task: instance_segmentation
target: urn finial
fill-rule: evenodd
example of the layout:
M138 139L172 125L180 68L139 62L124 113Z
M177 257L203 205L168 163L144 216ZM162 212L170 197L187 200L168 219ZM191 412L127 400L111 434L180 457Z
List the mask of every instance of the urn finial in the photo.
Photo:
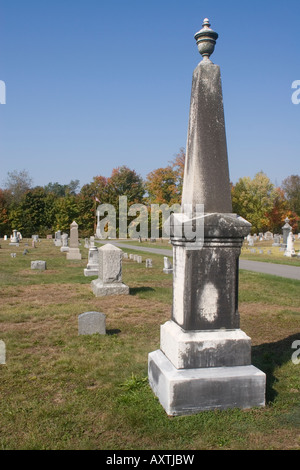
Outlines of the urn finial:
M213 53L218 35L217 33L210 28L210 23L208 19L209 18L205 18L202 25L202 29L195 34L194 36L197 43L198 49L204 60L209 61L209 56Z

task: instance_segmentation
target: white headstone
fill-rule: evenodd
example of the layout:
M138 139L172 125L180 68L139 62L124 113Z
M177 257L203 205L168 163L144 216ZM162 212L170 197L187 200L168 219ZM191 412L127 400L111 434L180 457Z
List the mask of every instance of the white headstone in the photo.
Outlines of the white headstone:
M287 238L287 246L285 251L284 256L291 257L297 256L296 255L294 247L294 236L292 232L290 232Z
M3 340L0 340L0 364L5 364L6 362L6 346Z
M92 245L89 249L88 258L88 262L87 266L84 270L84 275L87 276L98 276L99 266L99 259L98 248Z
M129 294L129 287L122 282L122 250L111 244L106 244L98 249L99 255L99 264L98 279L92 281L91 284L92 289L95 296L99 296Z
M173 268L171 263L168 258L169 257L164 257L164 265L163 272L166 273L171 273L173 272Z

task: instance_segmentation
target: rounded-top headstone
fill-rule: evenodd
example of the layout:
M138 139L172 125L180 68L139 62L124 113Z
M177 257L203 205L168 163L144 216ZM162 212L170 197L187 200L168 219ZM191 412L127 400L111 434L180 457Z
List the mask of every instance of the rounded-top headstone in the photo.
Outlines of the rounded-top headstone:
M80 314L78 317L78 335L90 335L98 333L99 334L106 334L106 317L104 313L94 311L91 311Z

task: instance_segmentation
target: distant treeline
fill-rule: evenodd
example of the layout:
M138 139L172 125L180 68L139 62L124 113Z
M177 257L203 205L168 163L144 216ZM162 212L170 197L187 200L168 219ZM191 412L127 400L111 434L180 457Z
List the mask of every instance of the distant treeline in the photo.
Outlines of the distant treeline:
M72 181L66 185L51 182L44 186L32 186L32 180L26 170L9 172L4 188L0 190L0 235L10 235L13 229L18 230L25 237L29 237L33 234L38 234L41 238L58 230L69 232L70 225L74 219L78 223L80 236L84 237L95 234L96 220L96 209L99 204L106 203L112 204L118 212L119 196L127 196L128 207L135 203L143 204L150 208L151 204L166 204L170 206L181 202L181 198L185 157L185 152L182 147L179 152L166 167L157 169L148 174L145 180L133 170L125 166L114 169L110 177L95 176L92 182L81 187L78 180ZM300 230L300 175L290 175L282 182L281 187L276 187L263 172L258 172L253 178L247 177L240 178L237 183L231 185L233 211L248 220L252 225L252 233L264 232L269 230L275 233L280 233L287 216L295 234Z

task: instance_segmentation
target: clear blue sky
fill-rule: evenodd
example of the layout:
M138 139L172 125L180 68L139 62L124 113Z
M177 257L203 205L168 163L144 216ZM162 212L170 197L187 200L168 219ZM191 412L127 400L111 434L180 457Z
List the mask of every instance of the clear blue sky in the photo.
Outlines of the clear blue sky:
M0 183L2 187L8 171L27 169L35 185L44 185L50 182L66 183L79 178L81 187L97 175L110 176L112 169L125 164L143 177L156 168L164 167L186 143L192 74L201 59L193 36L202 26L203 18L209 17L213 29L220 35L211 61L221 66L230 176L233 182L244 176L252 177L260 170L264 171L274 183L279 185L286 176L300 173L299 155L300 143L300 105L291 104L292 82L300 79L300 45L299 0L254 0L250 1L224 0L205 1L197 0L49 0L0 0L0 79L6 82L6 105L0 105Z

